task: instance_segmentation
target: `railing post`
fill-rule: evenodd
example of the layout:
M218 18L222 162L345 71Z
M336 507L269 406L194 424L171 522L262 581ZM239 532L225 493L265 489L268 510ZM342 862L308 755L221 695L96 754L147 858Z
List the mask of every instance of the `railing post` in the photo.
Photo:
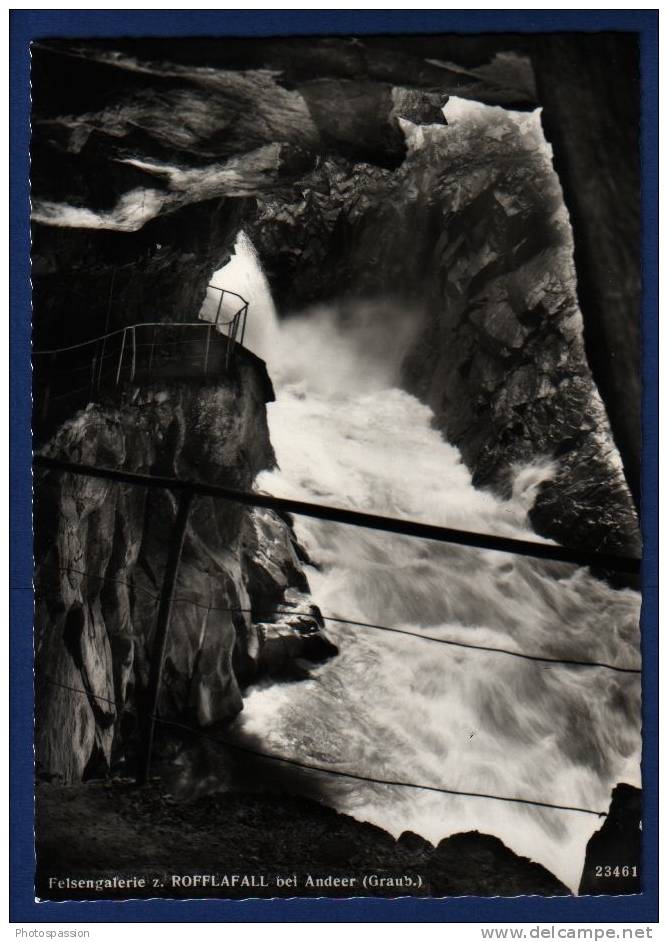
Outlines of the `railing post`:
M225 289L217 289L221 291L215 322L216 327L219 321L220 316L222 307L223 299L225 293Z
M235 314L230 325L230 330L227 336L226 366L226 370L229 371L235 339L238 322L238 314Z
M127 328L124 328L122 334L122 340L116 376L116 387L119 384L122 366L125 345L126 339Z
M89 392L89 401L92 401L95 390L96 382L97 369L99 342L96 344L95 351L91 363L91 376Z
M211 338L212 333L215 329L214 325L210 325L207 331L205 351L204 366L204 372L205 378L208 374L208 365L209 353Z
M151 342L149 358L148 369L148 378L150 379L152 372L152 366L154 357L155 343L155 334L156 330L155 325L152 328Z
M131 370L131 374L130 381L134 383L136 368L136 329L134 326L131 328L132 332L132 353Z
M106 341L106 337L100 346L100 341L98 340L95 349L94 363L97 365L97 369L93 371L93 384L94 390L91 390L91 399L93 391L100 388L100 381L102 377L102 368L104 365L104 352Z
M104 364L104 360L106 345L106 336L102 342L101 347L98 341L97 349L99 352L99 358L97 354L95 358L98 364L98 366L94 382L96 391L97 389L98 391L101 383L102 372Z
M149 781L155 730L155 726L164 659L166 651L174 590L187 529L189 514L194 492L189 488L180 491L178 508L170 543L169 554L165 568L151 656L148 692L148 714L146 721L145 751L140 776L141 783L145 785Z
M241 332L240 345L243 346L245 334L247 314L248 310L248 303L246 303L242 310L242 327Z

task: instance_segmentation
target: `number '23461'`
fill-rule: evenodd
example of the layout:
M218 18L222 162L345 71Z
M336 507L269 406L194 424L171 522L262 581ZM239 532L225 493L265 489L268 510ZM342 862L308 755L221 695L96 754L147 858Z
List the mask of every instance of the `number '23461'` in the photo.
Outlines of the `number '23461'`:
M595 869L595 877L637 877L638 867L625 865L624 866L602 865L598 865Z

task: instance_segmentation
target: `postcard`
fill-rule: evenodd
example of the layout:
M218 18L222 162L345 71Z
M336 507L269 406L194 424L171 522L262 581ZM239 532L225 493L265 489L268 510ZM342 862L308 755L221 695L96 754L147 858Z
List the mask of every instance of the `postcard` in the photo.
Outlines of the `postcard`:
M33 905L85 903L123 901L337 899L434 899L647 901L650 886L642 757L644 660L656 626L641 617L645 513L641 356L643 235L641 145L641 46L638 29L605 29L611 13L598 12L598 29L445 29L404 29L372 29L236 35L190 33L182 10L183 35L86 28L33 35L30 45L30 325L34 650L34 838Z

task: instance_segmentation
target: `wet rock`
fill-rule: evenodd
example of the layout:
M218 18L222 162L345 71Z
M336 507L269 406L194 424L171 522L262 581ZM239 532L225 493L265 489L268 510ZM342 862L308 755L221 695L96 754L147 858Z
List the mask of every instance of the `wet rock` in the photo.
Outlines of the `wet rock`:
M447 104L448 96L442 92L438 92L398 87L394 87L392 91L393 107L393 114L396 119L402 118L416 124L446 124L443 112L443 107Z
M145 491L90 478L46 473L35 476L36 583L39 599L36 615L37 763L41 775L69 782L109 767L113 750L115 763L134 755L150 670L159 596L176 514L176 501L168 491ZM206 726L231 718L243 708L238 676L257 655L257 633L253 629L249 611L283 599L299 611L268 627L274 643L289 647L291 659L322 656L329 649L305 593L308 585L294 549L294 536L286 520L269 512L256 514L241 506L200 496L192 507L175 591L158 706L160 715ZM240 364L237 376L208 384L181 383L143 388L139 397L130 394L92 403L59 428L44 450L49 454L85 463L214 482L249 489L257 473L275 462L266 425L267 376L250 361ZM242 548L249 533L253 548Z
M589 839L579 891L580 895L607 895L634 894L642 892L641 868L642 860L641 802L642 794L639 789L624 783L616 786L613 792L608 815L600 829Z
M308 665L302 662L319 663L338 654L338 649L327 637L324 631L324 622L319 609L308 596L291 586L285 593L274 613L264 620L253 623L258 642L256 660L257 673L278 676L305 676L308 672Z
M427 873L434 896L446 896L455 894L457 883L461 880L467 888L466 895L497 895L501 896L538 895L548 896L569 895L569 890L541 865L513 853L498 838L476 832L467 832L443 839L429 858ZM459 866L459 873L455 875L455 866Z
M228 258L239 228L245 225L259 249L279 305L286 309L328 299L345 285L350 295L398 298L427 315L426 327L408 351L403 383L432 406L440 427L459 448L479 484L500 488L513 464L553 456L581 425L580 408L564 388L564 375L590 380L577 301L572 240L551 155L539 134L540 116L494 111L492 120L442 124L441 108L449 95L524 109L537 103L530 55L546 106L541 119L554 143L576 232L585 240L578 256L580 294L586 302L588 352L637 485L638 378L629 365L637 353L637 319L625 317L628 303L637 310L638 254L618 247L637 245L637 142L633 141L638 50L630 37L437 37L248 41L42 42L33 49L33 205L51 205L34 227L35 346L52 347L86 338L105 328L139 320L190 320L197 314L209 274ZM591 545L637 543L637 526L614 469L590 428L591 448L598 448L613 517L624 520L623 539L603 521L591 533ZM540 515L541 532L561 539L564 521L586 502L586 493L563 485L571 469L560 465L553 494ZM521 395L501 399L495 372L510 364ZM630 119L617 123L603 95L612 81ZM597 336L625 368L622 381L615 380ZM563 63L571 63L569 75L588 75L582 95L573 96ZM518 370L537 362L541 376L534 381ZM476 347L491 358L468 371ZM617 218L635 238L617 239ZM597 231L601 230L606 253L598 253ZM611 317L600 318L601 298Z
M438 426L461 451L477 485L490 487L505 495L516 466L553 459L557 473L540 496L533 522L545 536L592 549L605 545L610 552L638 552L639 532L631 497L616 465L608 420L598 398L586 358L576 288L572 238L559 186L537 116L484 114L482 109L445 127L402 124L409 148L402 167L390 174L338 159L322 161L306 180L317 197L290 204L288 220L279 201L262 201L257 223L251 231L280 305L292 310L325 298L340 299L342 282L349 297L388 304L391 299L422 318L422 327L407 345L403 368L403 385L433 408ZM592 475L597 487L596 511L586 514L587 526L570 526L591 498ZM573 473L574 466L590 463L590 474Z
M428 853L434 850L433 845L423 837L411 831L403 831L397 840L397 845L407 852L418 854L423 854Z
M422 332L406 344L403 383L433 408L439 428L460 448L477 484L503 490L514 465L553 456L557 473L539 495L531 518L542 533L580 545L624 552L638 544L637 522L610 443L607 419L595 392L583 347L571 237L550 155L540 139L538 115L504 116L468 129L463 122L439 126L439 106L448 94L526 108L536 103L522 38L382 38L225 44L224 63L219 42L149 44L156 54L137 69L133 41L113 43L54 43L33 48L32 185L40 220L33 226L34 348L73 344L137 321L194 321L211 274L229 258L238 230L245 226L258 248L280 307L287 309L330 298L344 286L352 297L392 298L425 316ZM90 705L112 683L115 701L130 707L146 681L164 549L169 540L175 507L163 497L132 496L98 481L66 479L37 493L36 552L41 566L37 629L39 760L45 775L78 778L96 748L108 753L107 709ZM120 407L113 398L84 410L89 392L35 420L36 441L63 458L167 474L179 473L247 488L257 470L273 463L264 413L268 382L256 363L245 362L231 383L209 383L194 397L177 383L138 392ZM168 651L163 709L192 711L204 723L215 722L239 707L233 674L257 660L260 636L241 609L252 607L248 586L255 583L262 606L285 591L284 562L300 583L288 541L248 555L248 572L239 554L244 512L202 499L192 514L175 617L179 630ZM637 297L633 258L614 260L629 286L613 302L616 347L635 336L624 297ZM280 625L262 622L276 649L305 644L304 621ZM637 388L627 370L613 400L617 414L635 415ZM592 112L569 93L555 120L588 121ZM84 627L68 646L62 639L67 617L81 609ZM632 184L624 187L621 221L635 217ZM45 694L48 679L87 690L86 699L58 687ZM609 245L592 278L608 277ZM595 204L618 212L607 192ZM187 590L212 602L204 609ZM596 236L598 215L586 212ZM615 139L615 154L630 150ZM596 161L612 167L606 151Z
M519 350L523 345L529 331L520 321L508 298L507 293L500 287L485 298L478 296L472 299L471 304L473 309L470 315L471 322L480 330L482 343L490 348L492 354L501 355L509 355L515 350Z
M242 537L242 545L248 589L256 604L258 613L261 617L282 597L289 585L295 585L308 592L308 584L297 555L290 529L286 526L285 521L274 512L264 508L253 508L248 514Z
M346 816L309 799L280 794L227 792L186 802L168 801L158 782L143 790L93 783L72 788L41 784L37 791L37 886L39 895L53 900L61 892L48 884L48 876L116 873L125 865L135 874L161 878L162 874L212 872L224 852L230 872L268 874L268 887L257 895L351 896L350 884L335 883L332 877L357 878L352 895L387 896L484 896L567 895L567 889L541 866L514 853L495 838L473 832L447 837L436 849L416 835L395 841L386 831ZM276 887L271 876L285 872L298 874L298 889ZM228 888L208 890L207 895L247 895L247 890ZM307 876L330 877L329 883L308 887ZM160 894L173 896L186 891L166 885ZM366 875L375 877L362 893L361 882ZM397 877L411 876L411 885L397 883ZM377 878L391 878L385 886Z
M637 36L626 33L542 35L531 52L542 107L541 118L547 138L553 147L555 168L558 172L575 237L575 261L578 273L578 293L584 317L584 331L587 355L597 387L603 397L637 507L640 493L641 421L641 246L640 149L638 143L640 120L640 46Z

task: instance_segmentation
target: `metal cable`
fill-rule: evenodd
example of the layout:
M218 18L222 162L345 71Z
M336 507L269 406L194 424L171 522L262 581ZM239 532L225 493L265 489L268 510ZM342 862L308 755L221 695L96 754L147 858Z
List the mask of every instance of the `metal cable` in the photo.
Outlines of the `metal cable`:
M217 326L226 326L234 322L236 315L229 321L219 321L217 325L212 321L178 322L167 323L163 322L140 322L126 326L88 340L67 346L45 350L33 350L30 355L35 356L55 355L83 348L122 334L127 331L137 330L149 327L165 329L177 329L193 327L202 328L209 328Z
M502 552L582 566L594 566L631 574L640 573L641 559L574 548L557 544L477 532L427 523L415 520L373 514L363 511L288 498L283 498L261 492L247 491L193 480L145 474L118 469L83 464L40 454L33 457L33 466L145 487L164 489L176 493L187 491L199 495L223 499L243 506L260 507L280 512L456 545Z
M621 673L642 674L641 668L622 667L604 662L564 658L525 653L508 649L482 645L421 634L401 628L327 615L320 613L324 621L394 633L429 642L515 657L532 661L551 663L568 666L601 668ZM249 608L212 606L196 599L174 596L171 604L190 604L196 607L215 612L252 614L256 619L276 614L299 615L309 618L309 613L296 609L283 608L270 610L263 612ZM43 567L65 572L73 572L92 580L117 582L130 587L149 596L156 602L160 601L161 596L133 584L109 577L92 576L83 571L67 567Z
M459 790L441 786L368 776L342 770L337 770L266 752L228 740L214 737L198 729L179 722L165 719L156 715L147 717L165 726L176 728L238 752L281 763L309 771L314 771L334 776L381 785L408 788L455 796L493 800L526 805L554 810L569 811L593 815L597 817L607 817L607 812L576 806L564 805L519 797L497 795L489 793ZM116 701L48 679L47 683L89 697L117 705Z

